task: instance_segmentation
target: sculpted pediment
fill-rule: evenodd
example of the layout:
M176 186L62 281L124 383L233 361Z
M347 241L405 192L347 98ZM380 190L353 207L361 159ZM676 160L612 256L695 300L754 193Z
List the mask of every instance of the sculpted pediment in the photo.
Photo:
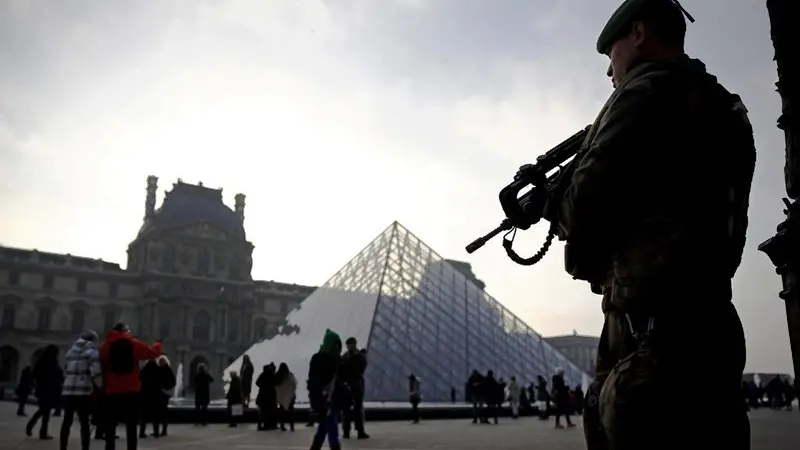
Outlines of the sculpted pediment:
M200 223L197 223L183 227L178 230L178 233L205 239L223 240L227 240L231 237L225 232L219 228L207 222Z

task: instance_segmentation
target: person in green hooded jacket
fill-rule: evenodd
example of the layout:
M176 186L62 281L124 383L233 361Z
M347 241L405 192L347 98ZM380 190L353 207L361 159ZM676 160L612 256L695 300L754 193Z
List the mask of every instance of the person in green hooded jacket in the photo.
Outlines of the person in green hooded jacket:
M311 357L309 367L308 380L309 400L312 411L318 419L318 425L310 450L320 450L327 439L331 450L338 450L342 447L339 440L338 421L338 416L337 412L341 410L342 405L339 399L347 396L341 391L344 387L336 381L341 362L342 342L340 336L328 328L324 335L322 344L319 351Z

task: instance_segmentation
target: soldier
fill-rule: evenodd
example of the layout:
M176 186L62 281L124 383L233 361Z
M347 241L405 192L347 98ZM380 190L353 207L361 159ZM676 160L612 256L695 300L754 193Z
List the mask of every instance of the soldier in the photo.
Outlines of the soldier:
M598 350L596 379L586 395L585 428L588 449L673 449L682 445L700 448L749 449L749 423L738 392L745 361L745 341L742 326L732 301L732 278L741 262L748 220L747 214L755 161L754 141L746 110L739 97L726 91L699 61L684 54L685 16L694 21L675 0L627 0L617 9L599 36L597 50L611 59L609 73L616 88L598 116L576 158L574 174L549 200L544 216L556 225L560 238L566 240L565 265L570 276L591 282L594 292L602 292L605 321ZM713 416L682 401L687 373L716 381L713 389L702 393L702 403L720 405Z

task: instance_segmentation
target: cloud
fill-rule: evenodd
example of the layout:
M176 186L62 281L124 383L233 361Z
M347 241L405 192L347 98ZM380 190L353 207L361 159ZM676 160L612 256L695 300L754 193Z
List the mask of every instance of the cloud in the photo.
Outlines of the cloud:
M163 189L177 178L223 187L228 202L237 191L248 194L247 229L256 247L255 277L320 284L371 238L396 218L445 256L467 259L462 247L502 219L496 195L517 168L591 122L612 88L604 75L608 60L594 52L594 41L617 1L450 0L373 2L353 0L263 2L240 0L110 2L66 0L60 2L14 1L0 3L0 53L6 61L0 83L0 206L9 218L0 225L4 243L124 261L125 244L133 238L141 222L146 174L159 174ZM749 338L750 368L789 371L788 344L782 303L775 297L780 283L766 257L754 250L781 219L783 138L774 123L780 108L773 86L775 73L765 7L743 0L725 1L725 22L717 20L723 4L716 0L686 6L698 21L689 27L688 48L748 103L760 151L753 195L748 251L736 283L736 300ZM498 244L469 257L490 292L544 334L578 331L598 334L602 323L598 299L563 273L559 244L539 266L524 269L508 262ZM520 238L520 252L535 252L545 232L537 229Z

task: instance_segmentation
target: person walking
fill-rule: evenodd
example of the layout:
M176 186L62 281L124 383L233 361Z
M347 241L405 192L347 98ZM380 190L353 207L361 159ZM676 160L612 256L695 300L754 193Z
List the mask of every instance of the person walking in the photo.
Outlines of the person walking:
M59 439L60 450L66 450L67 448L74 417L77 413L80 429L81 450L88 450L90 446L91 432L90 418L92 410L92 396L95 391L102 388L102 374L98 349L96 344L98 337L94 331L88 330L76 340L66 354L65 373L62 392L63 416Z
M287 363L281 363L276 373L276 387L275 387L277 402L279 408L278 415L280 430L286 432L286 424L289 424L290 431L294 432L294 404L296 395L297 383L296 377L289 369Z
M57 346L53 345L48 345L34 367L32 373L35 386L35 392L38 402L38 408L27 424L26 427L26 434L32 437L33 429L38 421L41 417L41 424L39 434L39 438L43 440L49 440L53 438L48 435L49 420L52 411L59 402L61 393L61 388L63 381L63 372L59 364L58 357L59 350Z

